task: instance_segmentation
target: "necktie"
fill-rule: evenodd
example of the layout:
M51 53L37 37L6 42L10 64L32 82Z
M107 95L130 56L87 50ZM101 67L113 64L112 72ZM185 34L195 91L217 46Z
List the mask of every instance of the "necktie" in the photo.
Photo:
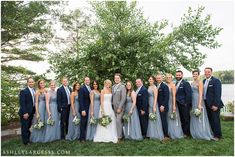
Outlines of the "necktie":
M68 87L65 87L66 92L68 101L68 104L70 104L70 90L69 92Z
M177 86L179 82L180 81L176 81L176 84L175 85Z
M33 102L33 107L35 104L35 92L33 88L30 89L31 91Z
M208 87L209 80L207 78L204 85L204 100L206 100L207 87Z

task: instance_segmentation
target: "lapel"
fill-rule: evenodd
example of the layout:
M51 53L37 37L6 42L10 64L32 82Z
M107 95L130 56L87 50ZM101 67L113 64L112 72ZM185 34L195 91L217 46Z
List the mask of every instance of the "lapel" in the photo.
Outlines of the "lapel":
M183 85L184 81L184 80L183 78L179 85L177 89L177 92L179 90L181 85Z
M116 95L115 94L120 87L121 86L121 82L119 85L116 85L114 86L114 93L112 94ZM116 86L117 86L116 91L115 88Z
M158 89L158 93L160 91L162 91L163 82L162 81Z
M85 84L84 86L85 90L88 94L89 92L87 88Z
M62 85L61 89L62 89L63 94L66 95L66 99L67 98L67 94L63 85Z
M138 94L141 94L143 87L144 86L142 86L139 91Z

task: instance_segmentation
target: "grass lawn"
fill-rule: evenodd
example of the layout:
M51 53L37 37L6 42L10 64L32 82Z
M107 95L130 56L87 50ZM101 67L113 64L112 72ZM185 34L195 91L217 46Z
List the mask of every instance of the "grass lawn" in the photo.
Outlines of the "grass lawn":
M172 140L168 142L163 144L159 141L155 140L133 141L126 140L122 142L117 144L109 143L95 143L91 142L81 143L77 141L69 142L71 141L57 141L49 143L37 143L30 146L24 146L19 138L1 142L1 155L25 155L29 156L34 155L81 155L90 156L88 155L106 156L118 156L122 155L131 156L160 156L158 155L164 156L171 155L178 156L176 155L195 156L201 156L205 155L210 156L234 156L234 122L228 122L222 121L223 139L217 142L213 141L197 140L192 139L188 139Z

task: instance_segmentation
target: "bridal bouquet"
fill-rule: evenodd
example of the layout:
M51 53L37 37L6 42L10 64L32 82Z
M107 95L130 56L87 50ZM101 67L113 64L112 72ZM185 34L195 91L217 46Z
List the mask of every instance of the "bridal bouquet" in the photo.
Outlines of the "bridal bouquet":
M172 112L170 115L170 119L172 120L175 120L176 118L176 112Z
M40 128L44 127L44 122L41 121L40 118L38 118L37 123L33 125L33 128L36 129L42 129Z
M80 121L80 120L76 115L73 120L73 122L75 125L79 125Z
M104 127L105 127L111 123L112 121L111 117L107 115L105 115L100 118L99 119L99 124Z
M192 111L192 112L196 117L200 117L202 114L202 112L197 108Z
M124 123L128 123L130 119L130 115L126 114L123 116L123 121Z
M47 124L53 126L55 122L50 116L47 121Z
M158 118L157 117L155 113L149 113L149 119L153 121L154 121Z
M89 121L90 125L97 125L98 123L98 119L97 119L92 116L90 119L90 123Z

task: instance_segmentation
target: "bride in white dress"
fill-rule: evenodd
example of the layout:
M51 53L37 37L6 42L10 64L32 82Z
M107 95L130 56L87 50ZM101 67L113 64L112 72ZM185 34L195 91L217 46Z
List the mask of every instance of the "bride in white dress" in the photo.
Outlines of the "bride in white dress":
M100 108L99 117L102 117L102 115L108 115L111 117L112 121L110 124L105 127L98 124L97 127L96 132L94 136L94 142L110 142L117 143L118 141L116 125L116 119L115 114L112 108L112 97L111 86L112 84L110 80L105 80L104 83L104 88L101 92L101 104Z

